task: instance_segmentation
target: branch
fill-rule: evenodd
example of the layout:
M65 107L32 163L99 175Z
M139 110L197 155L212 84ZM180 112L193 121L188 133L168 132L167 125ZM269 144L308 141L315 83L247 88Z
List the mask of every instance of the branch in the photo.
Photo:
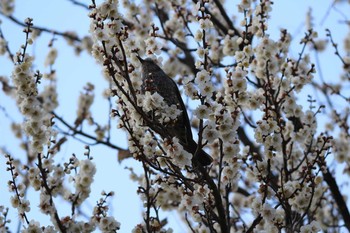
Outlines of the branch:
M74 133L85 137L90 139L96 141L97 144L102 144L107 146L111 148L123 151L126 151L126 149L124 149L111 143L108 141L102 141L93 136L86 133L80 130L78 130L74 127L67 123L63 118L58 116L55 112L52 112L52 113L55 117L57 119L64 125L69 129L73 131Z
M221 194L213 180L208 173L205 167L204 167L196 160L194 160L194 162L196 165L196 166L201 173L204 177L205 181L206 180L209 187L212 190L215 201L215 205L218 213L219 218L218 219L221 230L221 232L225 233L230 231L229 230L228 224L226 221L226 214L224 206L221 198Z
M215 3L220 11L220 12L228 25L230 29L234 31L235 35L242 37L241 36L241 35L239 31L234 27L232 22L228 15L227 16L227 12L224 8L219 0L214 0Z
M14 56L10 49L8 45L8 43L6 43L6 47L5 45L6 50L8 53L11 60L12 61L14 61ZM0 38L1 38L7 42L7 40L6 40L2 31L0 27Z
M256 219L255 219L250 227L246 232L246 233L250 233L254 232L254 228L260 223L263 218L262 217L260 213Z
M38 163L37 165L39 170L41 174L42 181L42 185L45 190L44 192L49 196L50 202L51 207L53 207L53 218L54 218L56 222L58 227L62 233L66 233L67 231L66 227L63 225L59 217L56 207L55 207L53 198L52 191L54 188L55 187L49 187L47 178L47 173L46 169L44 169L42 165L41 154L39 153L37 157L38 159Z
M75 5L79 6L87 10L89 10L89 6L75 0L67 0L70 2Z
M42 32L52 33L52 34L61 36L65 37L74 41L81 42L81 39L78 37L68 33L64 32L60 32L55 30L49 29L42 27L35 26L31 26L31 30L32 29L38 30ZM2 13L0 11L0 14L9 19L18 25L25 27L27 27L27 25L21 21L16 18L12 16L6 16Z
M334 178L330 172L328 168L326 169L321 169L323 174L324 179L328 185L331 191L333 197L338 206L341 215L342 215L344 222L345 225L349 232L350 232L350 214L345 201L342 194L341 193L335 179Z

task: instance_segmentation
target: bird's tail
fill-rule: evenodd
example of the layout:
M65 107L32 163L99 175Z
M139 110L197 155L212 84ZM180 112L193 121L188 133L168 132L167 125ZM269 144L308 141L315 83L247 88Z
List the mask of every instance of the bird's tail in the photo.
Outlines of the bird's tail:
M213 160L211 156L208 154L202 149L201 150L197 152L196 156L193 158L195 159L203 166L207 166L211 164ZM196 155L195 154L197 150L198 145L197 144L193 139L189 144L188 151L194 155Z

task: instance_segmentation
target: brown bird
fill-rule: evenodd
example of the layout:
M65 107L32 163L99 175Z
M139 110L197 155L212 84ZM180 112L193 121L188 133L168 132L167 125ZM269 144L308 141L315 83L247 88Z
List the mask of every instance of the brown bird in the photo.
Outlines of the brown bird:
M165 99L164 100L169 106L176 105L181 112L177 119L170 124L162 124L163 127L159 127L160 123L156 117L150 117L151 123L148 123L148 126L164 138L168 138L177 137L185 150L195 155L198 145L193 138L189 119L186 108L180 94L179 90L175 81L168 76L151 58L143 59L138 57L142 65L142 81L141 92L144 93L149 90L152 93L156 92ZM197 153L195 158L201 165L205 166L210 165L213 159L204 150L200 149Z

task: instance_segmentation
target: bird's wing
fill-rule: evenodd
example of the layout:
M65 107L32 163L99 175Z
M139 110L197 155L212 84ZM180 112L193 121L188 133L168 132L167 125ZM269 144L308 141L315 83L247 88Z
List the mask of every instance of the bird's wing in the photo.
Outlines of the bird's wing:
M182 111L183 111L182 115L183 119L183 121L186 131L186 136L187 142L185 143L188 143L193 140L193 137L191 129L190 121L188 116L187 109L183 101L179 90L177 85L175 81L168 76L167 76L172 82L175 87L176 91L175 90L176 96L177 100L178 98L178 104L179 102Z

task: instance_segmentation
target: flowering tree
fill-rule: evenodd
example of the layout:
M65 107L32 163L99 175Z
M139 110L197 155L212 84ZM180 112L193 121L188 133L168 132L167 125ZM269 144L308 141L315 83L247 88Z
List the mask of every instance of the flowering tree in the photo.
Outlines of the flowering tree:
M309 11L306 31L302 38L293 38L300 41L298 56L294 56L290 53L292 38L288 29L281 29L279 38L271 38L268 21L274 4L268 0L241 0L234 16L231 11L232 3L216 0L203 0L145 1L141 2L108 0L98 4L93 0L89 6L70 0L74 4L89 12L90 34L82 39L72 32L64 32L37 26L31 17L22 22L13 16L15 2L10 0L0 0L1 16L24 28L23 44L18 52L13 52L6 38L6 31L0 30L0 53L13 61L12 74L1 74L2 94L13 98L23 120L13 122L11 127L14 134L20 141L26 157L18 157L16 150L2 149L7 165L7 173L12 176L7 185L12 193L11 201L1 200L0 230L4 232L12 230L8 212L17 209L21 221L20 232L117 232L123 226L109 211L108 199L114 192L103 192L92 213L82 212L80 207L89 198L96 171L103 168L95 166L90 149L93 144L101 144L118 153L120 160L137 160L141 166L140 172L130 168L132 180L139 183L138 193L143 204L142 222L135 226L133 232L171 232L166 217L168 211L177 211L191 232L317 232L322 230L329 232L350 231L350 216L342 181L334 173L340 168L347 179L350 172L350 142L349 119L349 95L346 91L350 80L350 32L345 36L343 50L339 47L330 30L326 30L326 37L319 39ZM88 83L81 92L75 120L70 123L57 109L60 93L57 89L58 78L54 69L58 51L52 39L45 64L50 68L49 73L34 69L36 58L27 52L43 33L53 33L56 38L64 38L79 53L86 51L94 57L109 87L103 94L110 107L110 117L106 123L97 122L91 109L95 98L94 84ZM338 59L342 64L339 78L328 79L322 75L322 68L308 54L312 52L318 54L328 48L335 52L332 59ZM81 138L90 139L91 145L85 146L85 157L74 156L58 160L60 153L67 142ZM128 147L123 147L113 140L113 126L126 133ZM45 226L29 217L37 209L49 217L52 224ZM183 129L195 142L196 148L188 147L178 131ZM155 75L162 79L171 78L177 84L155 84ZM180 101L171 102L164 88L171 93L181 93ZM29 195L41 197L39 207L31 206ZM141 64L145 59L166 73L156 73L146 64ZM209 165L199 162L204 153L214 158ZM68 203L69 209L60 213L58 206L62 202ZM297 100L304 92L308 93L307 101ZM347 3L334 1L332 6ZM12 113L2 108L4 115ZM182 120L185 115L190 122Z

